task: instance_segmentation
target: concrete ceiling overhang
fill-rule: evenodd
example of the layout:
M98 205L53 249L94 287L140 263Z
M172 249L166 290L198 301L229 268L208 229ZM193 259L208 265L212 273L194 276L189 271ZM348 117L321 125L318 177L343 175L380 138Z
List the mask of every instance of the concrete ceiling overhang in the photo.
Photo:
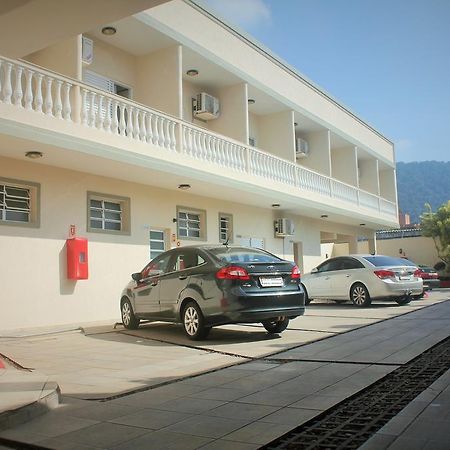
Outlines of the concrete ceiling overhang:
M39 0L1 0L0 5L0 54L12 58L20 58L53 44L62 39L68 38L106 24L151 8L160 4L165 3L170 0Z

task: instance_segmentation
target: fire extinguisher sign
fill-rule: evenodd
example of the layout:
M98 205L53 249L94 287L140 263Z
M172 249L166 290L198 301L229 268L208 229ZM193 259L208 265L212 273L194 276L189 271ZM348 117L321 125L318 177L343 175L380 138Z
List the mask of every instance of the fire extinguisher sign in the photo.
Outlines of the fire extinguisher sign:
M76 226L73 224L71 224L69 228L69 237L71 238L75 237L76 233Z

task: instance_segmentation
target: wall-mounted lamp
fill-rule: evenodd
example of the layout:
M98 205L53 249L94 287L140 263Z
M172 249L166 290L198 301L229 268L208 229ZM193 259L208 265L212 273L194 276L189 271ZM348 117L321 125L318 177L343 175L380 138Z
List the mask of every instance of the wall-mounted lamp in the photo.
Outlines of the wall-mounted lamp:
M255 104L256 103L255 99L251 98L248 99L248 104Z
M324 218L328 218L328 215L327 214L323 214L319 217Z

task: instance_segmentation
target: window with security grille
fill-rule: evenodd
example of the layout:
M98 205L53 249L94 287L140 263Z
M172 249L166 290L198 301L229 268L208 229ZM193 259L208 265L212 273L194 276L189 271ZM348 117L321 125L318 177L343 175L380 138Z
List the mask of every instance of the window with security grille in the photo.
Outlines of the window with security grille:
M202 210L198 210L179 207L177 209L177 223L178 239L184 239L203 240L205 239L206 217L206 212Z
M229 214L219 213L219 241L224 242L233 243L233 220L232 215Z
M30 223L31 205L31 192L29 188L6 184L0 184L0 220L7 222Z
M165 232L162 230L150 229L150 259L152 260L158 256L165 251L166 243Z
M106 232L125 233L129 233L129 199L120 197L115 197L103 196L100 194L88 193L88 231L97 231Z

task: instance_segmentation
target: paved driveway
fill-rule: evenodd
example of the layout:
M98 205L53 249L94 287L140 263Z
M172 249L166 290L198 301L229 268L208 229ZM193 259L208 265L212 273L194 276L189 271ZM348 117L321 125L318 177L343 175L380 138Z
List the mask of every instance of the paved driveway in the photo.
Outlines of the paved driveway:
M346 332L427 307L448 298L448 292L433 291L430 297L404 306L393 303L378 303L367 309L359 309L347 304L338 305L331 302L314 302L308 307L305 316L292 320L288 329L282 335L269 336L260 325L233 325L214 328L208 340L201 342L190 341L184 335L180 325L161 323L150 323L133 332L120 327L85 328L83 332L72 332L41 336L0 340L0 351L21 365L44 373L59 384L63 394L83 399L94 398L107 398L126 392L145 389L179 379L188 378L197 374L250 361L262 357L276 358L279 352L290 350L283 358L301 359L303 345L340 334L344 343ZM319 353L316 359L327 358ZM341 358L349 358L344 353ZM363 359L363 354L355 359Z

